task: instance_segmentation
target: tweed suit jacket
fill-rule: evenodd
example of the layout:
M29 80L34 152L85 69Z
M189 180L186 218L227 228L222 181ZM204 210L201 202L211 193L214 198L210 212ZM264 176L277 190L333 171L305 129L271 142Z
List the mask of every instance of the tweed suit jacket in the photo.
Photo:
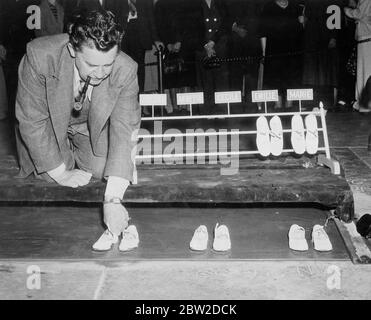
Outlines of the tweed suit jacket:
M67 34L38 38L27 44L27 52L20 64L18 89L16 103L16 116L18 123L16 130L17 148L20 167L20 176L26 177L33 172L40 174L56 168L62 163L69 146L67 131L74 103L73 89L74 59L70 56L67 46L69 39ZM88 126L93 153L97 156L107 156L107 161L103 176L117 176L132 181L133 177L133 163L131 159L131 153L135 144L131 136L140 126L141 114L138 102L137 64L121 51L115 61L110 76L93 89L88 120Z

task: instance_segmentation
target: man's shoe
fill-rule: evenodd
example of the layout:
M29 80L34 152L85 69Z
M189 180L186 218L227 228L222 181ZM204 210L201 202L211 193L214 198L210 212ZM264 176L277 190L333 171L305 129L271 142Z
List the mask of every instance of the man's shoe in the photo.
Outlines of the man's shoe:
M213 251L223 252L227 251L231 249L231 242L228 228L224 225L219 225L217 222L214 232Z
M119 249L121 251L129 251L134 249L138 247L139 243L139 236L136 228L135 225L130 225L123 231L121 243L120 242Z
M314 245L314 249L318 251L330 251L333 249L329 238L323 226L317 225L316 224L313 228L312 233L312 241Z
M302 117L299 115L295 115L292 117L291 126L292 131L291 136L291 143L295 153L300 155L304 153L305 151L305 140L304 125Z
M207 227L204 225L200 225L195 231L190 243L190 249L196 251L203 251L207 249L208 243L208 234Z
M93 250L98 251L107 251L111 249L113 245L117 243L118 241L118 236L117 236L113 234L107 229L96 242L92 245Z
M283 148L283 135L282 124L280 118L277 116L273 116L270 121L270 130L271 128L270 135L271 135L270 140L271 148L271 152L274 156L278 156L281 155Z
M294 224L290 227L288 235L289 241L289 248L296 251L307 251L308 249L308 244L305 237L305 229L297 224Z
M315 115L314 114L310 114L305 117L305 125L307 130L306 135L306 141L305 139L306 145L306 149L307 153L312 155L318 152L318 132L317 119Z
M257 120L256 125L257 129L257 133L256 142L259 153L264 157L267 157L271 153L270 132L269 126L266 117L262 116L260 116Z

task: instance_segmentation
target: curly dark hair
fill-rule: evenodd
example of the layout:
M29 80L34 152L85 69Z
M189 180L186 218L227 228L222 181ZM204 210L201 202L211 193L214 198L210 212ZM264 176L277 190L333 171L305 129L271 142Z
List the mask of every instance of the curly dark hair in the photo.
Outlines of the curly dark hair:
M76 51L80 51L83 44L87 45L92 48L95 48L100 51L106 52L112 49L116 45L120 45L122 37L122 32L118 24L115 23L113 12L102 10L95 10L93 11L75 13L73 20L68 26L68 31L70 42Z

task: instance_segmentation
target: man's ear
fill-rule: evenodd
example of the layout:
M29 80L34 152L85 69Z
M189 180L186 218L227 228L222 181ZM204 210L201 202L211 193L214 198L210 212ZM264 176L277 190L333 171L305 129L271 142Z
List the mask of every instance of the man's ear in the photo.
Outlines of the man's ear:
M71 43L68 43L67 46L69 52L72 58L76 58L76 53Z

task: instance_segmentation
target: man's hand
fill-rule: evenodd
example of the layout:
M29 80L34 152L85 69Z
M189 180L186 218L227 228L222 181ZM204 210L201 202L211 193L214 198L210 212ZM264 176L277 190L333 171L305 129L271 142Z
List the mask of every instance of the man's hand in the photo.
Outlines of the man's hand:
M160 41L156 41L155 40L154 45L157 51L158 50L159 52L160 48L160 47L165 48L164 44L162 44L164 43Z
M167 48L170 53L174 52L174 45L173 44L169 44L168 43Z
M67 170L57 176L53 176L52 178L60 185L69 187L76 188L80 186L84 186L88 184L92 176L92 174L79 169L76 169L72 170Z
M247 30L243 27L239 27L235 21L234 24L232 26L232 31L236 33L239 37L244 38L245 38L247 34Z
M336 40L335 38L331 38L328 44L328 48L331 49L337 48L336 47Z
M122 204L118 203L114 203L106 202L105 200L103 208L104 214L104 222L110 231L114 234L119 235L123 230L127 228L129 219L129 215L126 209Z
M181 42L178 42L174 43L173 50L174 48L174 52L179 52L181 48Z
M308 20L308 18L306 16L302 15L298 17L298 22L304 26L305 26L305 25Z
M214 48L215 44L213 41L209 41L204 47L208 58L216 56L216 52Z

